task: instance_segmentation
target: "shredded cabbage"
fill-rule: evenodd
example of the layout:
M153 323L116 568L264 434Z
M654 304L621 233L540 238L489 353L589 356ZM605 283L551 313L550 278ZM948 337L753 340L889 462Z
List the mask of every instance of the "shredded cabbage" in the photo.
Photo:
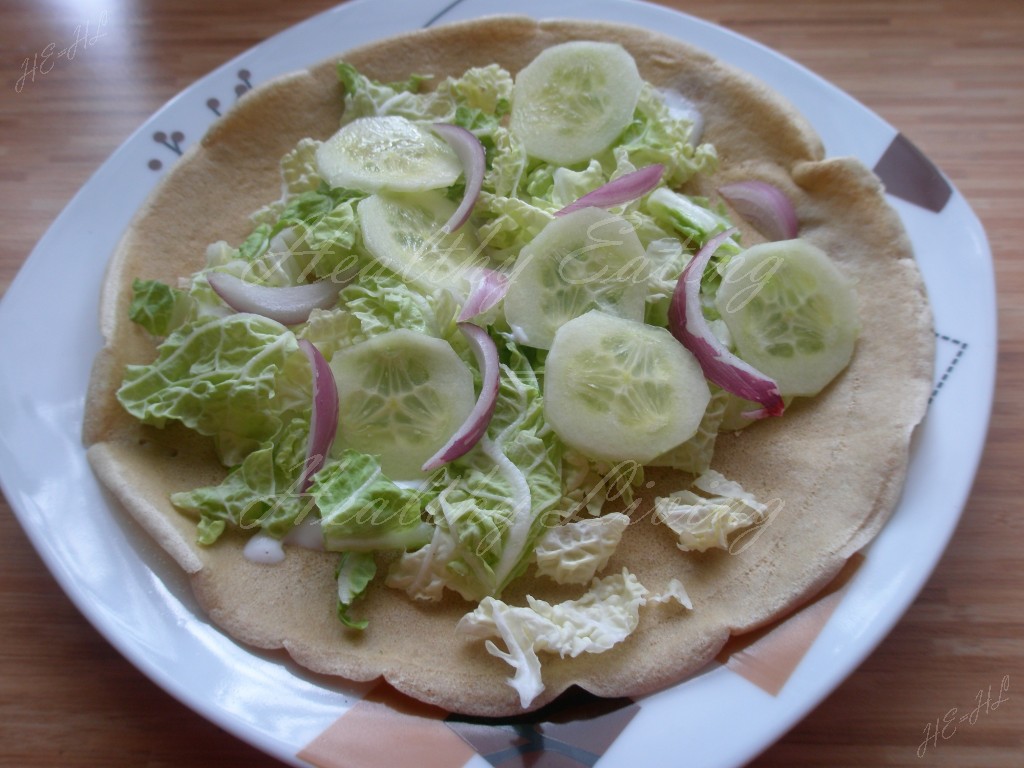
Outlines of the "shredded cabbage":
M666 497L656 498L654 509L656 518L667 525L679 538L677 546L682 550L703 552L713 548L727 549L731 534L761 522L768 508L735 482L727 479L715 470L708 470L694 481L694 486L710 495L705 497L688 490L677 491Z
M538 542L535 552L538 573L548 577L561 584L586 584L605 566L617 547L630 521L629 516L621 513L611 513L600 517L563 523L547 530Z
M625 567L621 572L595 580L580 598L553 604L527 596L527 606L511 606L495 598L483 598L477 609L461 618L456 632L470 639L485 639L488 652L509 664L516 672L507 682L519 693L521 705L526 708L544 689L538 652L556 653L563 657L575 657L583 653L600 653L610 649L627 638L638 627L640 607L652 599L662 602L673 598L686 605L680 598L685 592L677 581L670 586L669 597L654 596ZM506 647L503 651L490 638L500 638Z

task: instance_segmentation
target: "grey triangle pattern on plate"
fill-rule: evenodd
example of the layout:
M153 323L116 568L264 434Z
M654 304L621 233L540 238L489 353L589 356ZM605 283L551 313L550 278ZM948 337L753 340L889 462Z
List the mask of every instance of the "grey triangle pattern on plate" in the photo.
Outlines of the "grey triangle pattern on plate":
M934 400L945 385L967 351L968 343L960 339L944 334L936 332L936 338L940 345L938 351L940 355L944 354L947 361L945 367L935 383L933 391L929 399L929 404Z

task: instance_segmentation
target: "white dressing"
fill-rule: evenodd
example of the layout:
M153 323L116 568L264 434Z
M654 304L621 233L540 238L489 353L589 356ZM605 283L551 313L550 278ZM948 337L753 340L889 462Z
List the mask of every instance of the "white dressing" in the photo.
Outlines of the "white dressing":
M249 539L243 550L244 557L249 561L264 565L274 565L284 561L285 553L281 541L267 534L261 532L256 534Z

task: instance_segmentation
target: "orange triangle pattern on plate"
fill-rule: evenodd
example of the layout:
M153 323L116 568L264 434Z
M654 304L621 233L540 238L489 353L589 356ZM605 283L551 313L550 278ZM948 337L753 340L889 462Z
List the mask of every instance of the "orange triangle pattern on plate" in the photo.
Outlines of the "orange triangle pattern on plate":
M474 749L446 726L443 720L447 713L440 709L421 703L401 694L385 684L377 686L297 754L299 758L319 768L391 768L395 766L414 765L420 768L460 768L474 755Z
M731 638L716 655L716 660L772 695L777 695L818 636L839 603L847 585L866 558L858 552L850 558L832 581L810 602L794 613L783 619L758 630Z

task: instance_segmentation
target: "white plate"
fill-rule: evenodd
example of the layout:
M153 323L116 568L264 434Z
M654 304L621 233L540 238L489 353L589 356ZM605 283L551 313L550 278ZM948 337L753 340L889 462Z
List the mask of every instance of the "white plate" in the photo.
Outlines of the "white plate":
M88 371L101 342L94 322L103 267L133 213L183 147L196 141L242 89L380 37L422 26L512 10L537 17L573 17L621 21L671 34L757 75L788 97L818 129L830 155L852 154L874 168L898 132L842 92L784 57L726 30L664 8L623 0L538 0L511 4L492 0L357 0L312 18L268 40L198 81L159 111L114 154L81 189L39 243L0 304L0 480L12 508L48 567L80 610L135 665L180 700L240 738L293 765L305 765L295 754L357 701L366 688L333 684L307 675L276 657L253 654L226 638L198 614L183 576L113 505L89 471L79 436ZM601 760L601 767L632 764L641 753L645 766L669 765L685 743L690 766L737 766L751 759L814 708L869 654L903 614L930 575L956 525L979 462L992 401L996 350L995 297L991 258L983 229L962 196L953 190L939 213L891 198L909 232L933 302L937 332L936 395L916 443L904 498L821 634L778 696L771 696L717 664L691 680L640 701L639 711ZM42 296L61 313L39 313L37 302ZM919 168L935 171L922 157Z

